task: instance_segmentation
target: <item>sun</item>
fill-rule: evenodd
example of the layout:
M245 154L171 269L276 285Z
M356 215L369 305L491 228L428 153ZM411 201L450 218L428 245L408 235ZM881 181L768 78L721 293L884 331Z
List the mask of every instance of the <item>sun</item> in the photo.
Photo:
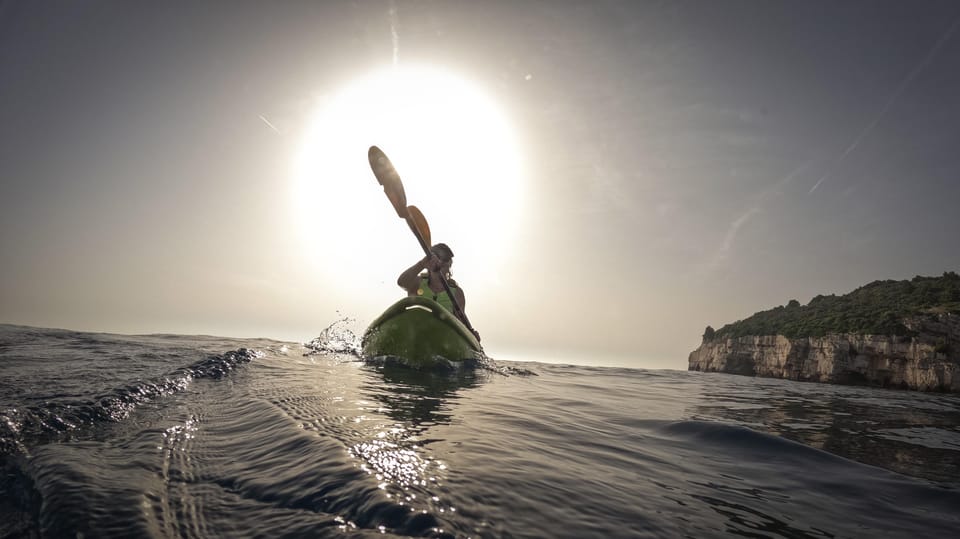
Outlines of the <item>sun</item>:
M424 66L392 66L374 71L349 83L320 104L309 125L296 160L293 195L302 244L318 274L338 286L365 290L389 288L396 296L395 276L424 254L406 225L395 213L367 164L367 149L376 144L388 155L402 178L408 203L419 207L429 223L434 242L447 242L455 252L454 276L462 283L487 284L498 282L498 271L513 249L513 239L523 203L522 152L514 129L499 106L476 84L444 68Z

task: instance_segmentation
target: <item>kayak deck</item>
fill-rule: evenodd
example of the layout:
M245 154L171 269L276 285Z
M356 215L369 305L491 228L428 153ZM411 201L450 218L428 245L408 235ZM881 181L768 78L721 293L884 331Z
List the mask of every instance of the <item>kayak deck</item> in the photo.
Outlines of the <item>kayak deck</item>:
M483 358L480 345L475 336L449 312L432 299L412 295L398 301L390 307L367 328L362 340L362 352L365 357L395 356L402 359L407 366L419 369L454 366L449 363Z

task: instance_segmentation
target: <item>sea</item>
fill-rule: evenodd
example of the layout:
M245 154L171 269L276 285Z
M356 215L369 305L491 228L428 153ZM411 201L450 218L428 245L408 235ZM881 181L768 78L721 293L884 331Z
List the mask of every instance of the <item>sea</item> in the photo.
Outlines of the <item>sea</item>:
M360 358L356 334L332 326L308 343L182 335L119 335L5 325L0 327L0 537L471 537L475 538L960 537L960 395L829 385L696 372L618 368L496 358L469 369L433 374Z

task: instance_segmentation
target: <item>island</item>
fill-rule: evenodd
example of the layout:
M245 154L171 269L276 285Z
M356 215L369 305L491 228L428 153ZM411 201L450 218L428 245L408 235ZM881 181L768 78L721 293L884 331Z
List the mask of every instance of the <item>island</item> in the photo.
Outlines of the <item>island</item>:
M925 391L960 392L960 276L953 271L938 277L918 277L901 281L875 281L844 295L815 296L806 306L794 300L715 330L707 325L700 347L690 353L688 370L839 384L864 385Z

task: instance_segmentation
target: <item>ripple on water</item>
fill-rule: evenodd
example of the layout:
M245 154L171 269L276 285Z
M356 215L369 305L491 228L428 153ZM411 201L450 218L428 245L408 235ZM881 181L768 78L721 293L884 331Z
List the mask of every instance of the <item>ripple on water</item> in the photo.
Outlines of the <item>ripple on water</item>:
M913 428L903 428L881 429L873 432L873 436L933 449L942 449L960 451L960 432L932 427L915 427Z
M0 535L100 536L132 534L146 536L319 536L441 535L440 529L459 537L616 537L841 536L937 537L955 535L959 492L862 464L876 461L895 470L909 462L945 475L956 461L956 398L825 386L675 372L525 364L537 377L487 371L440 376L366 365L341 356L305 355L293 345L213 376L197 378L181 390L156 396L131 409L122 420L101 422L94 433L75 433L51 443L31 442L29 455L5 460L3 493L29 500L9 519L6 498L0 505Z

